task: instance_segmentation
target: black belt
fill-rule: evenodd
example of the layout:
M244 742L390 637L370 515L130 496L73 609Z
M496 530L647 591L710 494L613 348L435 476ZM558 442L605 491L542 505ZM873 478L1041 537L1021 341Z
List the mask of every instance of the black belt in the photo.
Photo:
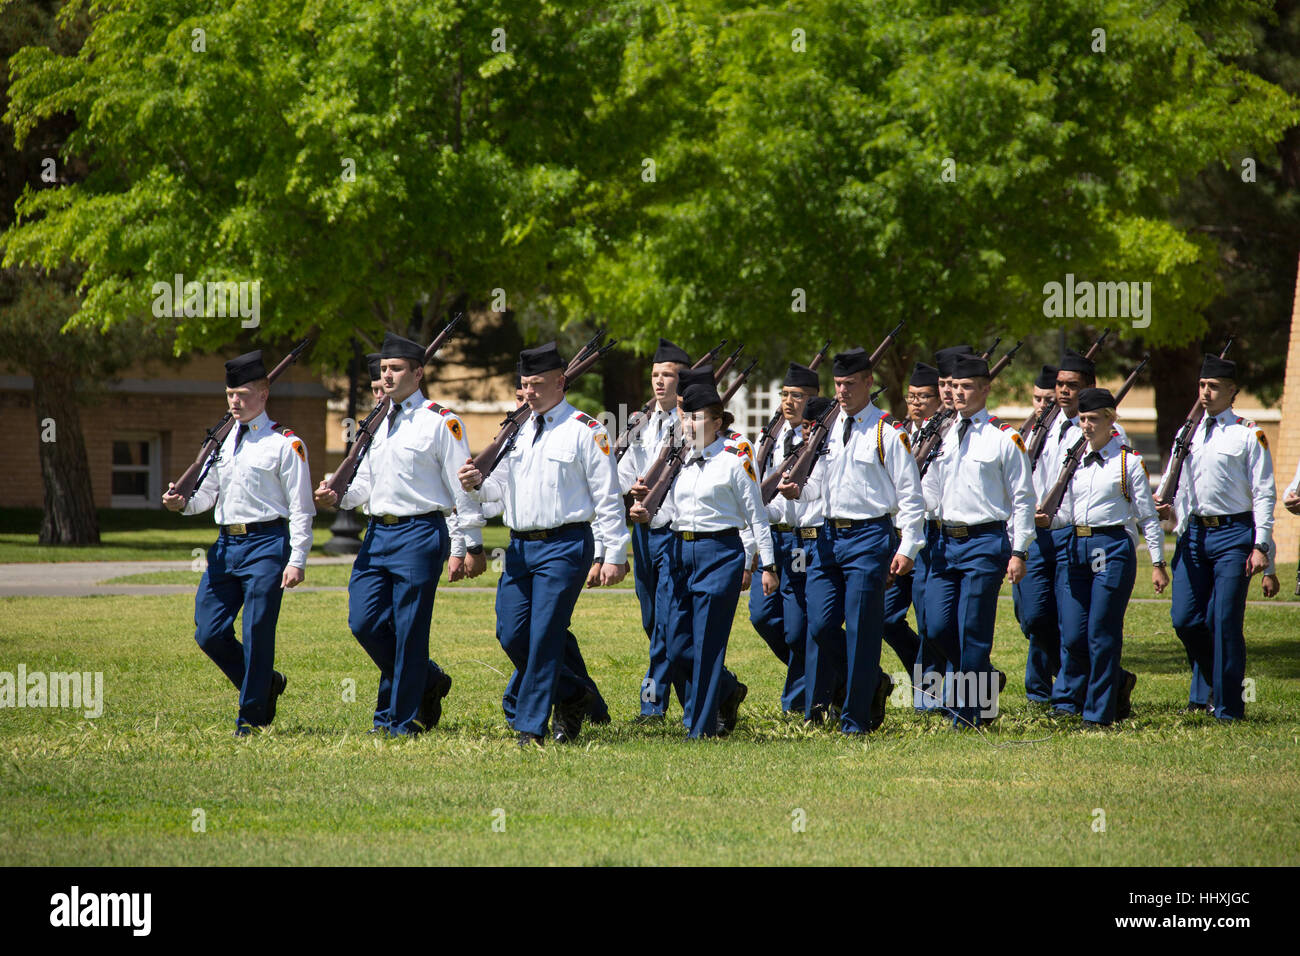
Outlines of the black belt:
M1213 528L1233 524L1243 524L1254 525L1254 519L1253 512L1249 511L1230 515L1218 516L1202 516L1194 515L1190 516L1190 523Z
M442 516L444 512L438 511L431 512L408 516L380 515L371 515L370 520L371 524L397 525L416 520L431 520Z
M827 518L825 523L837 530L857 529L871 525L875 525L883 523L888 524L892 529L892 519L890 515L884 515L873 518L867 519L855 519Z
M222 533L239 536L249 534L274 530L285 526L287 520L282 517L269 521L254 523L222 525L221 529Z
M962 540L974 535L997 532L1005 534L1006 527L1005 522L997 521L993 521L972 525L943 525L941 530L944 536L951 539Z
M510 534L512 539L519 540L533 541L546 540L572 530L588 527L589 522L570 522L551 529L520 531L511 530Z
M1076 525L1072 527L1076 536L1081 537L1088 537L1100 534L1126 534L1126 527L1122 525L1101 526Z
M687 541L692 541L704 539L718 539L729 538L739 536L739 529L732 528L715 531L674 531L674 534L682 540Z

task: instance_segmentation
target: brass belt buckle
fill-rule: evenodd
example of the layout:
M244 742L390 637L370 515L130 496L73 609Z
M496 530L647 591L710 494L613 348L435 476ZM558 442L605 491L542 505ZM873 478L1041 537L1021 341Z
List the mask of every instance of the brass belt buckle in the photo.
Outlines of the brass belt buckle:
M380 516L379 519L384 525L393 525L398 523L400 519L394 515L386 514Z
M235 535L244 535L248 533L246 524L236 524L228 525L227 528L228 533Z
M818 529L814 527L807 527L798 529L798 534L801 539L816 539L818 536Z
M1209 527L1216 528L1222 524L1222 519L1217 516L1206 516L1201 519L1203 524Z
M957 539L964 539L968 537L969 533L967 527L958 525L959 526L945 526L945 530L949 537Z
M853 522L849 519L833 519L833 526L837 529L847 529L852 527Z
M1077 525L1075 528L1076 535L1080 537L1088 537L1092 536L1092 530L1091 526L1083 525Z
M690 542L696 540L696 536L694 532L688 531L683 531L682 536L683 540Z

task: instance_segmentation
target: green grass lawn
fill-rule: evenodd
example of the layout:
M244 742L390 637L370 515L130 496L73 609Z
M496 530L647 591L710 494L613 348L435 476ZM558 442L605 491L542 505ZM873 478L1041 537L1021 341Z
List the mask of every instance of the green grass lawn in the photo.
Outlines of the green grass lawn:
M440 728L418 739L383 742L367 736L377 672L346 630L346 595L304 592L287 596L279 630L277 666L291 678L273 731L242 741L231 738L236 694L192 640L193 601L187 596L4 599L0 604L0 669L103 671L104 715L91 721L65 709L0 711L0 864L324 864L1040 864L1235 865L1300 863L1300 817L1295 811L1300 759L1300 619L1290 607L1250 608L1248 673L1257 682L1247 721L1230 727L1179 712L1187 690L1187 667L1163 606L1134 605L1128 616L1125 664L1139 674L1133 721L1109 733L1065 729L1027 714L1021 685L1026 645L1003 604L993 658L1012 678L997 728L988 734L955 733L903 706L892 708L882 731L859 742L791 721L778 714L780 668L739 609L727 662L751 688L736 735L727 740L687 742L678 723L650 729L633 726L646 643L631 594L584 598L573 626L615 715L612 725L584 730L581 745L520 753L498 709L507 663L494 638L491 595L447 591L435 607L434 655L456 679ZM1105 813L1105 832L1094 832L1095 810ZM887 649L885 669L902 669ZM207 831L193 832L199 809Z

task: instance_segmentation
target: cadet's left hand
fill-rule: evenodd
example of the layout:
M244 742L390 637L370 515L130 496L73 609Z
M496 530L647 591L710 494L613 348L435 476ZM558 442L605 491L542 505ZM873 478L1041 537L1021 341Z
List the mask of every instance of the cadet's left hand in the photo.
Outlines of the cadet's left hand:
M914 560L899 552L893 556L889 570L889 574L894 577L910 574L913 569L914 565Z
M486 551L478 554L467 554L465 561L465 577L470 578L474 578L484 573L487 565Z
M741 591L748 591L752 582L752 571L746 567L742 574Z
M779 577L773 572L764 570L762 573L762 588L764 596L770 596L779 590Z
M1014 555L1009 561L1007 568L1007 579L1013 584L1018 583L1025 575L1026 569L1024 560Z
M291 565L286 567L283 573L281 587L284 589L295 587L305 579L305 570Z
M1293 493L1284 496L1284 507L1290 512L1294 514L1300 514L1300 494Z
M796 484L789 480L789 471L783 472L783 480L777 485L777 491L789 500L798 500L801 493L801 488Z
M1165 568L1152 568L1152 577L1153 587L1156 594L1161 594L1169 586L1170 580L1168 572Z
M1047 514L1041 511L1037 511L1035 515L1035 526L1045 528L1049 526L1051 519Z
M466 575L465 570L465 557L452 555L449 559L447 568L448 572L448 581L453 582L463 579Z
M1269 598L1275 597L1278 593L1280 589L1280 582L1276 574L1265 574L1262 579L1262 592L1264 597Z
M611 586L616 585L622 581L628 572L628 564L617 564L603 563L601 567L600 580L601 586Z
M1268 567L1269 563L1268 557L1258 550L1252 549L1249 555L1246 567L1248 576L1252 576L1263 571Z

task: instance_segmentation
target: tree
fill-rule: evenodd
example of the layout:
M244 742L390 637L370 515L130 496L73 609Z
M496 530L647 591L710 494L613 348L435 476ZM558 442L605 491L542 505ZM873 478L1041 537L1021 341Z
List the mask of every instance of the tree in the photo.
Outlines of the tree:
M99 529L78 405L96 397L103 383L128 365L154 350L158 334L136 316L125 319L111 335L89 328L66 328L67 320L78 311L77 268L53 259L46 269L0 268L0 365L29 373L33 380L34 439L38 445L44 491L44 511L38 539L43 544L83 545L99 543ZM0 192L0 229L10 225L19 190L52 194L85 176L85 164L65 147L76 126L69 114L53 111L40 123L32 127L21 149L6 128L0 128L0 158L5 174ZM84 19L73 18L62 31L55 27L56 2L9 3L0 26L0 58L7 60L23 46L34 46L68 55L74 54L86 31ZM8 100L8 74L0 79L0 105Z

